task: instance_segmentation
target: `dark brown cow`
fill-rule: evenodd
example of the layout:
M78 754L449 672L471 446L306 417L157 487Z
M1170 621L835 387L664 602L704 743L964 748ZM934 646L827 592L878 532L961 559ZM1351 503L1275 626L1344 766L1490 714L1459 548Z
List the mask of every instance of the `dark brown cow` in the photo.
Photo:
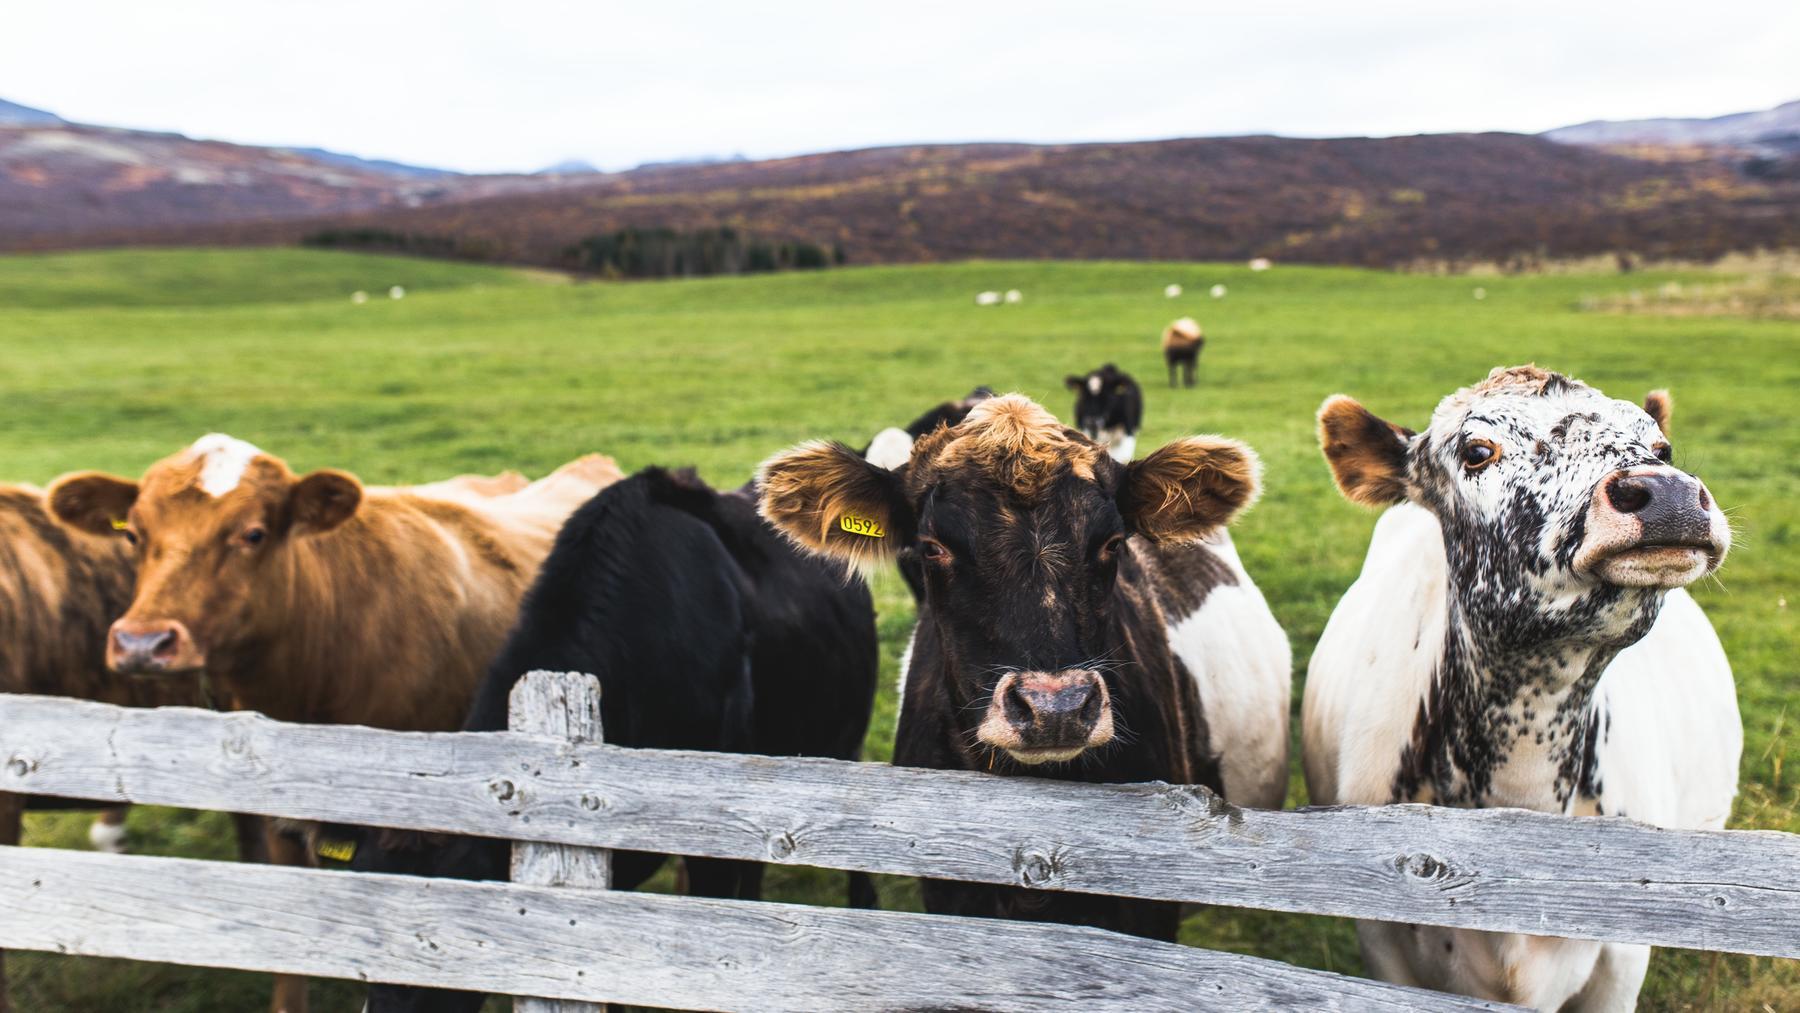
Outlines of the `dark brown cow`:
M220 697L284 721L357 724L400 730L452 730L460 726L476 686L515 618L518 605L568 514L621 474L610 459L590 455L531 486L496 497L479 481L457 480L419 489L366 488L347 472L324 470L297 477L281 460L239 440L215 434L152 466L140 483L92 472L60 478L48 491L50 507L64 523L92 533L117 533L136 548L135 596L106 639L106 663L118 673L177 676L204 669ZM273 1008L294 1013L306 1009L304 979L279 979ZM281 864L304 864L304 849L286 835L269 835L270 856Z
M1205 339L1200 325L1193 318L1185 317L1172 322L1162 333L1161 345L1168 371L1169 387L1175 387L1177 365L1182 368L1184 386L1194 387L1198 359L1204 347Z
M921 436L898 471L877 467L840 444L812 443L773 458L762 467L762 514L798 544L816 553L863 565L899 557L918 566L924 590L904 672L895 764L1099 782L1165 781L1207 785L1239 804L1279 806L1285 786L1290 666L1286 639L1240 561L1223 527L1257 495L1259 466L1247 446L1217 437L1192 437L1125 465L1024 397L1006 396L980 402L960 422ZM927 880L923 898L932 912L1091 924L1167 940L1177 933L1178 905Z

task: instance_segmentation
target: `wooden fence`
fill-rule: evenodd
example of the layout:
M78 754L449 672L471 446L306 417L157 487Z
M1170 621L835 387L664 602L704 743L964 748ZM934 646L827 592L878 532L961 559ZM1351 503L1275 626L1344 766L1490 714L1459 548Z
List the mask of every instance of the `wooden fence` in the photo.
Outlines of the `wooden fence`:
M513 883L486 883L0 847L0 947L467 989L562 1000L723 1009L969 1008L1038 1009L1496 1008L1491 1004L1079 927L605 892L610 847L1148 898L1794 957L1800 955L1800 836L1773 832L1660 830L1620 819L1572 819L1515 810L1455 810L1413 805L1275 811L1239 810L1195 786L1087 785L821 760L615 748L600 743L597 682L590 677L533 672L513 695L512 732L425 734L278 723L260 716L184 709L138 710L52 698L0 697L0 790L513 839ZM525 1003L521 1009L588 1008Z

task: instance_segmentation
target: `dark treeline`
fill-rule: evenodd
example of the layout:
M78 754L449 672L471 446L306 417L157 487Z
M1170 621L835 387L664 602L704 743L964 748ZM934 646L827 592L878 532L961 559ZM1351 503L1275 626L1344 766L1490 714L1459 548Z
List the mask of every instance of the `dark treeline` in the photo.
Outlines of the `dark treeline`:
M365 252L390 252L422 256L477 260L494 259L491 244L479 238L449 236L397 231L374 227L350 227L325 229L307 234L299 240L304 246Z
M836 245L828 248L815 243L759 240L729 227L679 231L673 229L628 227L609 234L591 236L570 245L563 254L566 265L578 270L619 278L652 278L687 277L827 268L844 262L844 251Z

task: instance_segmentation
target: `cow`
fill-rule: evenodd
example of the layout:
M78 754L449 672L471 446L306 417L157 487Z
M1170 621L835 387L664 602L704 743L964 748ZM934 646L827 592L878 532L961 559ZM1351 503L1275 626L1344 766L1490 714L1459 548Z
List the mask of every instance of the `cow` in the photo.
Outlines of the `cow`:
M73 697L131 706L197 703L200 694L196 678L175 682L139 682L112 677L106 670L103 645L108 624L126 609L132 587L131 559L117 540L69 531L52 518L40 489L29 485L0 484L0 692ZM107 808L90 827L89 840L98 850L124 850L124 808ZM15 846L21 842L25 797L0 792L0 845ZM0 962L0 1013L9 1009L3 962ZM33 805L63 806L58 800L32 800ZM77 808L92 808L91 803L66 803Z
M876 467L843 445L815 441L774 456L760 470L763 515L803 549L857 568L913 559L924 573L919 618L902 663L901 712L893 761L898 765L1101 782L1165 781L1204 785L1242 805L1279 806L1285 796L1290 667L1288 642L1240 561L1224 527L1258 495L1259 464L1250 449L1234 440L1201 436L1176 441L1125 465L1024 396L1008 395L979 402L960 423L923 435L898 471ZM929 911L1098 925L1161 939L1176 937L1178 904L926 881L923 895Z
M649 468L603 491L570 518L522 607L518 626L491 667L464 727L474 732L507 728L509 693L522 674L537 669L582 671L600 678L603 738L611 745L853 759L859 755L869 721L879 666L872 597L861 580L847 582L836 568L798 552L758 517L754 486L718 493L690 473ZM506 879L507 842L429 839L414 835L377 834L381 843L352 864L359 869L480 879ZM686 858L688 891L701 896L759 899L761 863ZM378 985L370 990L369 1011L480 1009L480 997ZM634 890L666 862L664 855L618 851L613 854L613 888ZM851 875L851 903L873 907L874 892L867 875Z
M1203 332L1197 321L1190 317L1184 317L1174 321L1164 329L1161 340L1161 347L1167 368L1170 388L1175 388L1177 366L1181 366L1184 386L1194 387L1198 360L1205 343Z
M104 638L106 665L123 676L184 677L201 670L227 705L292 722L357 724L399 730L452 730L460 725L480 677L513 623L519 601L567 514L620 474L609 458L592 456L573 462L546 479L509 494L484 496L467 481L429 493L364 486L346 471L322 470L297 477L281 459L225 434L212 434L150 467L140 483L91 471L58 478L48 489L49 508L63 523L87 533L120 537L133 548L136 570L134 593ZM279 864L306 864L302 844L271 828L265 839L269 857ZM306 1008L305 979L279 977L272 1008L298 1013Z
M1141 425L1143 408L1143 393L1137 381L1110 362L1084 376L1068 375L1064 385L1077 395L1074 412L1077 426L1086 436L1107 450L1120 463L1130 462L1135 453L1136 434Z
M1683 587L1716 570L1731 545L1727 521L1702 481L1672 465L1669 396L1654 391L1641 408L1557 373L1526 366L1494 370L1484 381L1445 397L1421 434L1382 420L1345 395L1332 396L1318 412L1320 442L1339 489L1352 502L1383 508L1361 575L1334 610L1310 663L1302 710L1304 769L1311 800L1317 804L1427 803L1462 807L1519 807L1560 814L1626 816L1665 827L1722 828L1734 798L1742 732L1729 663L1704 613ZM1552 1010L1630 1010L1644 978L1649 947L1364 921L1358 925L1366 965L1383 979Z

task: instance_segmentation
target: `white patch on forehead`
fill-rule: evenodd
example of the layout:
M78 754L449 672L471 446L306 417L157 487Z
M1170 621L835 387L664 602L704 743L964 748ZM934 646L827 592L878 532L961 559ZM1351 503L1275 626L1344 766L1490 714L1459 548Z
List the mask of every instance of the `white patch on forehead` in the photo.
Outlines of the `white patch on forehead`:
M1102 378L1096 375L1088 377L1087 384L1089 392L1096 395L1100 393L1102 386Z
M215 432L202 437L191 446L190 451L201 460L202 467L196 486L213 497L221 497L236 488L253 459L262 453L258 448L247 442Z

